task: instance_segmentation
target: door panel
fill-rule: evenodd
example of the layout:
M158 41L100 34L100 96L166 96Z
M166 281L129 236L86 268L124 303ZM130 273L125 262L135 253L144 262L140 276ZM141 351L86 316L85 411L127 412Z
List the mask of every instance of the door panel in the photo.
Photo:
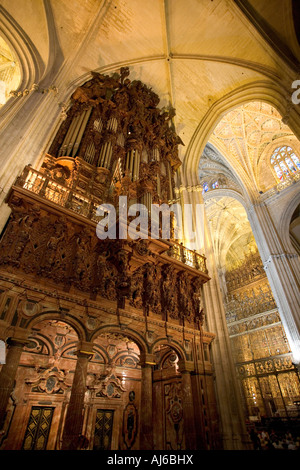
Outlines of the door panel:
M24 440L22 450L45 450L46 448L51 425L53 414L54 408L50 407L32 407L30 416Z
M111 448L113 421L114 411L110 410L98 409L96 413L96 418L95 429L93 450L110 450Z

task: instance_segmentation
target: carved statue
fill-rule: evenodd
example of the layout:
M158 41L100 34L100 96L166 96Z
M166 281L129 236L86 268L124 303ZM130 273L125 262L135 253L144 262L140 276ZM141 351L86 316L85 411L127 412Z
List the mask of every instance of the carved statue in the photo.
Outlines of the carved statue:
M162 311L166 313L168 317L176 319L179 318L178 305L177 295L176 288L176 275L174 267L170 264L165 266L163 270L162 283Z

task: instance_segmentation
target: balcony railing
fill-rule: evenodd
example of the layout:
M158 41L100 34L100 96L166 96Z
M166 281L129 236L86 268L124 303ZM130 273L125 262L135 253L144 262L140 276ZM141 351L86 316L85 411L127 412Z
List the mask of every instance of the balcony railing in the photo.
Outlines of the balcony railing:
M98 203L91 198L85 196L72 188L59 183L40 172L34 169L30 166L26 166L23 172L16 182L15 185L23 188L64 208L71 210L84 217L86 217L96 222L100 219L96 214Z
M206 258L202 255L183 246L183 244L173 242L169 249L167 253L169 256L175 259L204 273L208 273L206 266Z

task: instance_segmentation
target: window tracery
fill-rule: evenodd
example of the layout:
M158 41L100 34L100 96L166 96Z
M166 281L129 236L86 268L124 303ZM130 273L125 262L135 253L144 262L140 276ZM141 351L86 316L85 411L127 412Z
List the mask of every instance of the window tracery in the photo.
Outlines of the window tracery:
M300 161L291 147L287 145L285 145L276 148L273 153L270 160L272 166L275 172L276 176L279 181L283 181L284 179L288 178L296 173L300 170Z
M219 188L219 184L218 180L213 181L215 182L211 182L209 183L205 182L202 184L203 188L203 193L204 193L210 190L217 189Z

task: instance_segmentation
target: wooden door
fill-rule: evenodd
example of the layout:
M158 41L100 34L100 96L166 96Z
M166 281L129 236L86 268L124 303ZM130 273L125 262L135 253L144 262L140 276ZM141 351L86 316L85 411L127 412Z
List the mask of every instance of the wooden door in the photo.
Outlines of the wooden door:
M93 450L110 450L111 448L112 434L113 424L114 410L98 409L96 413L96 418L94 438Z
M45 450L47 445L53 414L54 408L52 407L39 407L35 406L31 408L31 412L26 431L24 440L22 448L24 450Z

